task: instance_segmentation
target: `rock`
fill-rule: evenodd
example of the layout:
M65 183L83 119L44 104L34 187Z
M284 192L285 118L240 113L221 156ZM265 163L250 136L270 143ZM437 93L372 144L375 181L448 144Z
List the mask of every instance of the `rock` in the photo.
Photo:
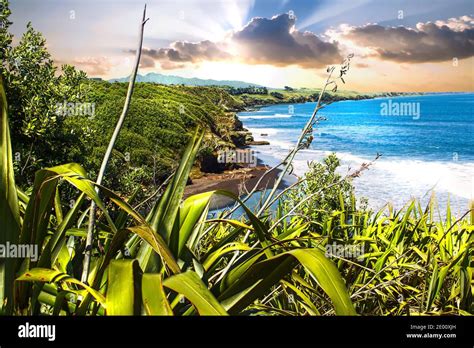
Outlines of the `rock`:
M234 126L234 130L237 131L245 131L244 127L243 129L243 124L241 120L235 115L235 113L233 114Z
M267 141L251 141L246 144L248 145L269 145L271 144Z
M246 145L249 141L253 141L253 138L250 132L246 131L235 131L231 133L231 139L234 144L238 147L242 147Z
M216 154L206 154L202 156L200 164L200 168L202 172L211 173L217 173L221 172L226 169L226 165L223 163L218 163Z

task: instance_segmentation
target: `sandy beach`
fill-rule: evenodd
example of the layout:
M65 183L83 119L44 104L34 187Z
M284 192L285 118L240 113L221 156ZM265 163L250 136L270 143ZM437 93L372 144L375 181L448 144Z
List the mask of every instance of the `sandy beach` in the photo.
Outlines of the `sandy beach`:
M252 190L259 180L270 167L263 165L259 165L255 167L241 168L233 170L227 170L221 173L206 173L201 177L192 180L192 184L188 185L185 190L184 198L200 193L215 190L226 190L238 195L243 195ZM275 170L266 175L259 185L257 190L263 190L266 188L272 188L281 170ZM220 208L232 204L232 200L223 196L214 196L212 203L212 208ZM280 189L285 186L284 180L280 185Z

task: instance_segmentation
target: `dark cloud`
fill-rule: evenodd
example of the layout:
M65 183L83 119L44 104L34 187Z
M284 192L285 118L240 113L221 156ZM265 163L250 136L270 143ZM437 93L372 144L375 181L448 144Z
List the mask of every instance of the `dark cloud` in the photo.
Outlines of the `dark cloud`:
M155 63L154 59L144 54L144 52L142 52L142 55L140 61L140 68L151 68L155 67Z
M176 42L172 43L170 48L150 49L142 49L142 56L148 59L151 59L160 62L161 67L165 69L174 69L183 67L184 63L198 63L204 61L209 61L230 59L231 55L220 48L219 45L208 40L197 42L198 43L182 42ZM134 52L132 49L130 52Z
M342 60L337 43L327 42L323 41L316 35L310 32L303 32L297 31L294 27L296 18L283 14L270 19L264 18L254 18L241 30L235 33L232 37L232 41L237 44L242 48L242 55L248 62L256 64L271 64L279 66L293 65L297 65L308 68L319 67L334 63L338 63Z
M441 21L424 23L419 23L416 30L404 27L384 27L379 25L373 24L360 27L352 27L341 37L350 40L358 45L370 48L374 50L376 55L382 59L390 60L398 62L416 63L431 62L437 62L450 60L455 57L459 59L467 58L474 55L474 28L472 24L472 18L464 16L458 19L451 19L446 22Z
M189 63L195 64L204 61L214 61L233 60L253 64L269 64L279 66L297 65L307 68L312 68L324 66L328 64L337 63L342 60L337 43L325 42L311 32L299 32L294 28L295 18L283 13L270 19L262 18L254 18L241 30L233 33L224 42L214 42L207 40L195 43L176 41L167 48L153 49L143 49L142 55L159 63L163 69L173 69L180 68ZM237 55L229 54L229 47L238 46Z

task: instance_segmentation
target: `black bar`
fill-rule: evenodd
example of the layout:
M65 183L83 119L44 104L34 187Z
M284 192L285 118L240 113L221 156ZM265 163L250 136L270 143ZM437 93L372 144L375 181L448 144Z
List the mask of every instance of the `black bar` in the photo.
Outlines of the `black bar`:
M143 346L148 342L160 347L182 345L192 347L217 344L226 346L230 343L236 345L245 346L249 344L266 345L284 344L290 347L305 345L315 346L326 345L335 346L376 345L381 346L398 345L436 346L447 345L451 347L462 346L473 346L474 318L469 317L442 316L444 317L0 317L0 348L18 345L69 345L73 344L87 347L94 345L118 345ZM19 338L19 327L26 324L33 325L55 325L55 340L50 342L47 338ZM433 335L451 335L451 337L444 336L435 338ZM419 337L407 337L414 334L423 336Z

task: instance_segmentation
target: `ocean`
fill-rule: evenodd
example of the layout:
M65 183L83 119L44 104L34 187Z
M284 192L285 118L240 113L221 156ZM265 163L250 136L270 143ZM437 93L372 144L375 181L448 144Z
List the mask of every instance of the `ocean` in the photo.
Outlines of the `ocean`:
M335 152L341 160L340 173L345 174L349 168L356 170L362 163L372 161L378 153L383 155L372 166L353 182L357 197L367 197L371 208L378 210L390 203L397 209L401 209L414 197L426 205L434 191L442 214L449 199L453 213L458 216L468 210L469 200L474 199L474 93L451 93L407 96L336 102L321 110L318 115L325 118L314 130L314 139L310 148L299 153L294 162L294 173L299 176L305 175L308 161L320 161L331 152ZM264 107L256 111L241 112L237 115L246 128L253 133L255 140L268 140L270 145L252 146L258 159L272 166L283 158L293 146L317 103L299 104L281 104Z

